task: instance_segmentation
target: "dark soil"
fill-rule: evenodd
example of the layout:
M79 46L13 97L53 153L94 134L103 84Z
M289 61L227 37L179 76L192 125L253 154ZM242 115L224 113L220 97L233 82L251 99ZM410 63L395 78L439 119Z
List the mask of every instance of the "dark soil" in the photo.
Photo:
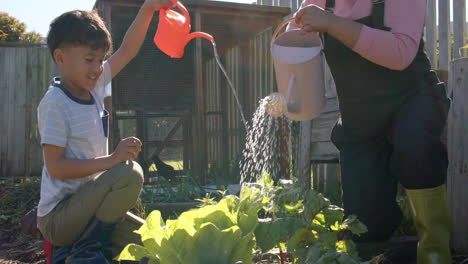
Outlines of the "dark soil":
M37 238L22 234L18 229L13 229L11 230L0 230L0 264L21 264L25 263L44 264L46 263L46 259L43 250L43 241Z

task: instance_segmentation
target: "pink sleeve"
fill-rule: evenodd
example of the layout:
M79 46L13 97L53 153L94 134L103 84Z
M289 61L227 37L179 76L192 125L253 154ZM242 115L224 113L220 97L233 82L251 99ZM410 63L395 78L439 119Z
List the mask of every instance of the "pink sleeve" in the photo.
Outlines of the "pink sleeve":
M385 22L386 26L391 28L391 32L376 29L365 26L361 30L359 38L353 49L356 52L368 60L385 67L395 70L403 70L409 66L415 58L423 32L426 9L426 0L386 0L385 17Z
M313 4L323 8L325 7L325 1L327 0L303 0L303 1L299 9L303 8L309 5L311 5ZM286 31L289 31L294 29L298 29L299 27L294 21L290 23L289 24L286 29Z

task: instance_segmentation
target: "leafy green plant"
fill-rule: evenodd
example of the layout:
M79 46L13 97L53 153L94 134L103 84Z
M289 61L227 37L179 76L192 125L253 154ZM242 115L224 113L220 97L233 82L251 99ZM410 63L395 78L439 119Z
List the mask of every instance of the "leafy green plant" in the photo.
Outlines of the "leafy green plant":
M132 244L128 245L117 258L117 260L140 260L145 257L150 259L151 263L177 264L188 263L221 263L232 264L239 260L245 263L252 263L254 246L259 247L263 253L275 247L279 247L294 256L294 263L315 264L359 264L356 248L351 238L351 234L359 235L367 231L366 227L353 216L344 218L343 208L332 205L329 200L312 190L303 191L297 183L283 182L278 186L274 184L269 175L265 174L257 183L243 185L239 197L222 193L222 198L218 203L208 195L202 200L202 207L183 213L175 220L163 221L159 211L152 212L137 233L141 235L143 246ZM259 220L259 214L268 217Z
M271 218L260 221L255 231L257 245L262 251L266 252L276 246L282 246L295 257L295 263L324 263L340 263L347 264L360 263L357 254L355 245L351 239L351 234L359 235L366 232L368 228L353 216L344 219L344 213L342 208L332 205L329 200L312 190L303 191L298 184L289 183L278 186L274 186L268 175L265 175L258 186L268 192L271 199L269 204L265 208Z
M203 188L198 181L189 175L189 176L180 178L177 182L170 182L162 177L158 180L158 184L156 187L160 190L158 193L154 193L148 189L153 187L145 186L146 191L142 193L141 197L144 204L156 203L169 202L190 202L204 197L206 193Z
M230 264L240 261L247 264L252 262L253 250L255 243L254 231L258 223L258 213L268 202L268 198L264 197L259 190L246 187L241 190L240 196L225 196L219 203L191 210L181 214L176 220L163 221L159 211L153 211L148 217L144 225L136 232L141 235L143 246L132 244L127 245L116 259L120 261L125 260L140 260L145 257L149 258L150 263L180 264L184 263L205 264L213 263L220 264Z

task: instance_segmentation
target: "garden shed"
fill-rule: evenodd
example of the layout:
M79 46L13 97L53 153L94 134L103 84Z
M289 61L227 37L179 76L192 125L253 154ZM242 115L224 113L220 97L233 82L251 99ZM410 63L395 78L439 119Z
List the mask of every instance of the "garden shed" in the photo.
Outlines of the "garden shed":
M149 161L156 156L161 156L163 160L183 160L183 168L176 168L191 172L205 182L209 167L229 169L228 165L237 159L243 147L245 130L232 94L214 62L212 44L206 40L196 39L188 44L183 59L173 59L161 52L153 43L159 16L155 15L140 53L113 81L111 139L115 146L119 138L135 135L143 141L143 153L140 158ZM202 0L182 2L190 12L192 31L202 31L210 34L214 37L223 62L233 80L243 108L244 116L250 116L258 99L275 89L267 48L271 34L258 34L264 32L269 32L290 13L290 8L232 3ZM95 6L111 30L115 47L119 47L126 31L136 15L143 1L139 0L97 0Z

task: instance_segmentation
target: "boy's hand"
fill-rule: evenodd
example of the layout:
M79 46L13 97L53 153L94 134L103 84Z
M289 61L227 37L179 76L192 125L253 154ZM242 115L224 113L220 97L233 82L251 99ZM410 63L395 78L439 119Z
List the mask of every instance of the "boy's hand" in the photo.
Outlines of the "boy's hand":
M153 11L157 11L163 8L170 8L175 6L177 2L177 0L145 0L144 5L145 8L148 8L152 10Z
M121 141L112 155L111 155L114 160L116 164L129 160L133 160L137 158L139 153L141 152L141 148L142 144L140 140L138 138L134 137L129 137L127 138L121 140Z

